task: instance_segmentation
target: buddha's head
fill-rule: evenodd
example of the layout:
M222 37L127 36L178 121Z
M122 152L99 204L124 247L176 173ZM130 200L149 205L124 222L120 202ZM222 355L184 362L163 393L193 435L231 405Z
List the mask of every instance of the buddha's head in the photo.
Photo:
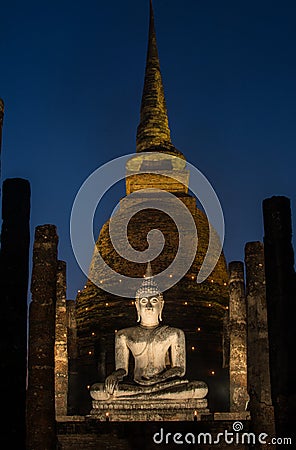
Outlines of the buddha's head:
M147 270L142 283L138 290L136 292L136 303L135 301L138 317L138 322L145 326L157 326L162 319L162 311L164 304L163 296L156 283L153 279L150 262L148 264Z

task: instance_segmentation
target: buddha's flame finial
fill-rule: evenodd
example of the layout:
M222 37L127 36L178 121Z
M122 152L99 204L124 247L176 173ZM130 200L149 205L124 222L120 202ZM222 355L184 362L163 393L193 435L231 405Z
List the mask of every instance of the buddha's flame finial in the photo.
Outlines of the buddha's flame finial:
M145 278L152 278L153 276L151 264L150 260L147 265L145 276Z

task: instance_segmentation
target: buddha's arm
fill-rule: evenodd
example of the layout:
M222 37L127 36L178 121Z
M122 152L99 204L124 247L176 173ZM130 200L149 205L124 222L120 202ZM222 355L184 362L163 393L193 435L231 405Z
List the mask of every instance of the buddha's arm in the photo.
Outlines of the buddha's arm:
M160 375L161 379L163 380L174 377L181 377L185 375L186 367L186 355L185 340L185 336L183 330L177 329L175 334L172 336L171 351L171 367L165 371Z
M114 390L120 380L121 381L128 373L129 350L126 341L126 336L120 332L117 332L115 340L115 356L116 370L110 375L106 378L105 383L105 389L108 393L113 394Z
M186 356L185 337L184 332L181 330L179 328L174 336L173 342L171 346L171 368L167 371L173 371L177 374L174 376L184 376L186 371Z

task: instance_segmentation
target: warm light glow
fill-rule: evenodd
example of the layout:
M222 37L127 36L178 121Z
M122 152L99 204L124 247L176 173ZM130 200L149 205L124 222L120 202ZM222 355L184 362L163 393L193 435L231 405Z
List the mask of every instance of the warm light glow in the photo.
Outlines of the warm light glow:
M93 353L90 351L87 353L90 355Z
M262 267L264 265L261 263L259 263L259 267Z
M226 284L228 283L224 282L224 286L228 285Z
M215 282L213 281L215 280L211 279L211 283Z
M211 371L211 375L215 375L215 371Z
M193 352L195 349L195 347L193 346L191 348Z
M174 276L171 274L168 276L171 278Z
M197 331L200 332L201 330L200 326L199 328L198 326Z
M196 415L197 417L198 413L195 409L194 414L195 417Z
M230 307L226 306L226 310L230 309L228 308Z
M191 276L191 279L194 280L194 276Z
M109 417L109 412L106 412L106 417Z
M115 332L116 334L118 330L116 328Z
M106 306L109 306L109 303L105 303Z
M120 278L119 280L120 284L122 281Z
M85 308L87 312L88 308L88 307Z
M210 307L213 305L210 303L207 305Z
M95 333L94 332L90 333L93 335L91 336L95 336Z
M78 290L78 294L79 293L82 291Z
M132 301L131 304L134 305L134 301Z
M85 290L86 286L86 284L84 287Z
M90 385L87 385L87 389L89 390L90 389Z
M184 305L188 305L188 302L184 302Z

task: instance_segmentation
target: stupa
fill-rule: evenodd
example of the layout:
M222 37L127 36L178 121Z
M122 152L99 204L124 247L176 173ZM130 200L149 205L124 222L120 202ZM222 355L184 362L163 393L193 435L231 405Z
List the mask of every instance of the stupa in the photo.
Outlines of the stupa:
M227 368L223 368L223 321L229 302L227 266L222 252L216 265L209 277L204 282L197 284L196 278L206 254L209 241L209 225L205 213L196 207L196 198L189 193L188 186L189 173L186 168L186 157L171 143L171 138L157 46L152 3L150 1L150 19L148 45L144 85L140 113L140 122L137 129L135 156L128 161L126 169L126 197L139 189L156 188L171 193L184 203L192 215L198 234L198 245L195 258L189 270L179 282L165 292L166 304L164 318L168 320L171 326L184 330L186 336L187 374L191 379L204 380L209 387L209 405L219 409L227 408ZM135 319L134 298L127 299L104 291L104 284L111 281L102 278L98 287L89 278L84 288L77 294L76 303L77 337L78 341L79 405L82 413L88 413L91 408L89 392L89 386L98 381L103 382L108 374L114 370L114 343L116 331L129 326ZM128 224L128 236L130 244L138 251L144 251L147 247L147 235L150 230L157 228L163 233L165 240L164 249L153 262L153 270L156 275L168 267L176 255L179 240L177 227L168 215L159 210L147 208L134 215ZM146 265L129 261L121 257L114 248L110 238L108 221L103 226L99 234L96 246L105 262L117 273L141 279L146 272ZM158 168L167 171L168 176L157 176L146 172ZM96 270L95 254L90 270ZM139 169L146 173L138 174Z

